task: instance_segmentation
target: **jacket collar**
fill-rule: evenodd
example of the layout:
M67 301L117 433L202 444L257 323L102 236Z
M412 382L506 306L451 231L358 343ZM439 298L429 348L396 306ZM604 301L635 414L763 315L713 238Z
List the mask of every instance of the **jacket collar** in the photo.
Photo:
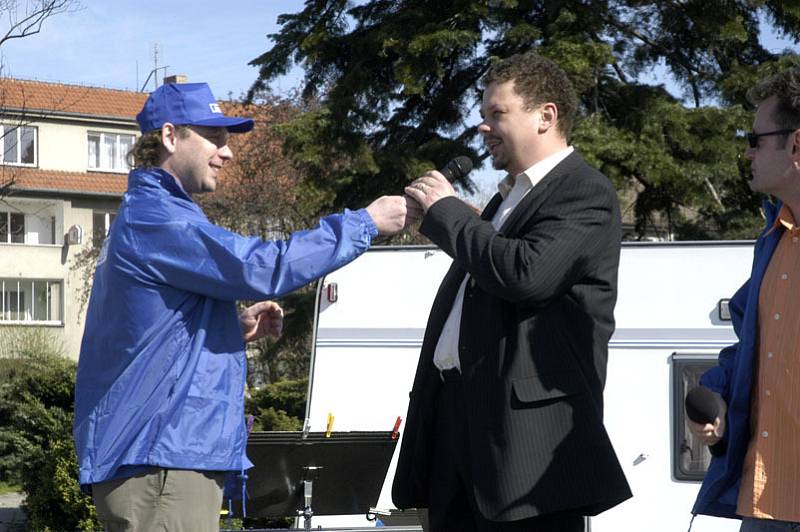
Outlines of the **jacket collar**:
M762 208L764 212L767 223L766 226L768 228L774 224L781 209L783 204L780 200L776 201L767 198L762 201Z
M501 227L500 232L504 234L512 234L519 223L526 220L538 209L545 197L545 193L553 182L554 182L577 167L583 160L577 151L573 151L544 176L520 202L508 217Z
M154 187L162 189L166 191L171 195L195 203L185 191L176 178L171 174L165 170L159 167L150 167L148 168L139 168L131 170L128 177L128 189L129 191L139 187Z
M532 188L537 184L554 168L575 150L571 145L552 154L540 161L534 164L519 174L515 175L508 174L498 185L498 190L502 197L507 198L513 187L521 182L528 188Z

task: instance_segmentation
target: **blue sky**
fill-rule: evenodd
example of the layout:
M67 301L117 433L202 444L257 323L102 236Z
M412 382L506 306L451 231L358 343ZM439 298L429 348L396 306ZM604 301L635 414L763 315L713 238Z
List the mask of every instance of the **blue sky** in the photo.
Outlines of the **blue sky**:
M279 31L276 21L278 14L296 12L304 6L300 0L194 0L190 1L120 0L81 0L83 9L75 13L60 14L46 21L39 34L4 43L1 50L5 75L11 77L135 90L139 90L153 65L153 46L159 44L159 66L169 65L168 74L186 74L190 81L207 81L218 98L225 98L230 92L236 97L249 88L257 76L257 69L246 64L272 46L267 35ZM276 92L287 93L297 82L297 76L279 81Z

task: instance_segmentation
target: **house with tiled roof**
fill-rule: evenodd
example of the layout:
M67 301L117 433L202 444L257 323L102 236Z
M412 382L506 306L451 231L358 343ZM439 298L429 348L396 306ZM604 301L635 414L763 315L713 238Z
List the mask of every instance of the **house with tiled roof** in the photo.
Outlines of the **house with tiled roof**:
M127 153L136 140L138 129L135 118L148 95L141 93L92 87L4 78L0 80L0 206L0 329L16 327L44 327L61 339L65 353L75 359L78 355L85 309L80 300L84 282L81 272L74 268L76 254L103 241L127 185Z

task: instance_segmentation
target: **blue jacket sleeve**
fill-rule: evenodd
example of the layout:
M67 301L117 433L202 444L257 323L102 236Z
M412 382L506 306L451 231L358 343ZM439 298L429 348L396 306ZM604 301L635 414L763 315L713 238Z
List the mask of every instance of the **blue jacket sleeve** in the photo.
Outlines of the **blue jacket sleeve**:
M700 379L700 384L720 394L726 402L730 402L730 392L729 385L739 344L738 342L725 348L720 352L718 357L719 365L708 370ZM728 303L735 335L739 338L742 330L744 313L750 286L749 278L737 291Z
M279 297L303 286L350 262L369 248L372 236L378 233L368 213L362 209L328 216L320 220L319 226L313 229L295 232L286 241L264 241L255 237L245 237L216 226L200 216L165 222L163 218L144 215L128 221L127 230L131 239L132 257L120 263L138 271L133 273L143 281L166 285L222 300L262 299Z

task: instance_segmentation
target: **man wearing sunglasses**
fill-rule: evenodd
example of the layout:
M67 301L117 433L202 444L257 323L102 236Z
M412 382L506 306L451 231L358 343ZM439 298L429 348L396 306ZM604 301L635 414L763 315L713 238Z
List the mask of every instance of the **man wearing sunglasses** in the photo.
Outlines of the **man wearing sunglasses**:
M800 531L800 452L800 304L800 228L796 225L800 217L800 68L792 68L775 75L753 88L748 95L757 110L745 155L752 167L751 189L778 198L776 203L765 202L767 224L755 245L755 258L750 278L730 300L732 320L739 342L723 350L719 357L720 364L702 376L701 384L718 393L726 406L713 423L703 425L689 422L689 429L710 448L713 457L692 513L743 519L741 532Z
M131 152L134 162L120 209L99 256L88 309L77 374L74 431L82 487L91 487L98 515L106 531L218 531L224 476L252 467L245 454L246 432L243 403L246 367L244 342L281 331L282 310L270 300L257 303L237 316L236 301L278 298L348 263L366 250L375 235L396 233L414 218L403 196L381 197L366 208L325 217L317 228L292 234L286 241L268 241L239 235L211 224L191 197L215 190L219 173L233 155L227 144L229 133L244 133L253 128L253 119L224 116L206 83L165 84L150 95L137 119L143 134Z

